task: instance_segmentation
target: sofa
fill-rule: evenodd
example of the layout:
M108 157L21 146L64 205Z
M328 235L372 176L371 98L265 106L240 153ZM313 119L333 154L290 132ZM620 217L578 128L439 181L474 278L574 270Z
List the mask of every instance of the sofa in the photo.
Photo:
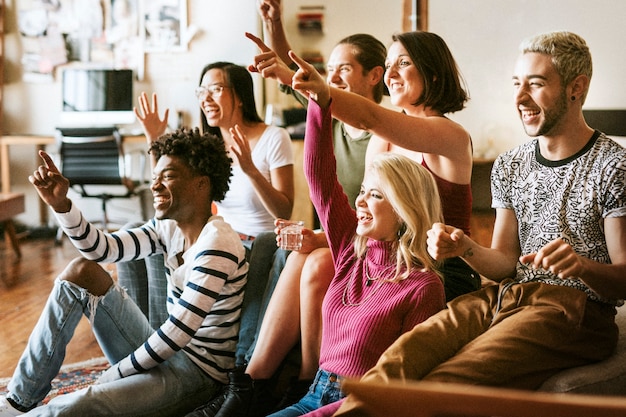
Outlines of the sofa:
M553 376L543 383L540 391L602 395L626 395L626 306L617 308L616 322L619 328L619 337L615 353L609 358L601 362L565 370Z

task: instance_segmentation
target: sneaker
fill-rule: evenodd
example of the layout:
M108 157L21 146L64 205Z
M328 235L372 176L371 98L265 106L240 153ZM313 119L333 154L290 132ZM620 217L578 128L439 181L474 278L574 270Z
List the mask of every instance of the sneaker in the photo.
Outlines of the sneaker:
M18 410L9 402L5 396L1 396L3 397L0 397L0 417L10 417L19 416L25 414L25 413Z

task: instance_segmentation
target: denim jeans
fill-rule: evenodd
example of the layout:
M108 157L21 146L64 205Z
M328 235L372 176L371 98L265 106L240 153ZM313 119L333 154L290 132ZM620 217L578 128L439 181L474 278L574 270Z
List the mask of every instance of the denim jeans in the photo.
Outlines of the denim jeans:
M300 416L315 410L323 406L340 400L344 395L340 389L340 377L335 374L319 369L308 392L299 402L282 410L272 414L268 417L293 417Z
M164 258L162 254L156 254L143 259L139 259L134 261L120 262L116 264L118 280L119 285L126 290L128 294L140 308L148 319L152 327L156 330L168 317L166 305L167 295L167 279L164 264ZM130 223L123 226L124 229L142 226L143 222L138 223Z
M237 350L236 361L238 365L247 364L250 360L254 351L259 336L261 325L269 303L276 286L281 273L285 265L287 256L292 252L279 248L274 251L271 261L271 267L264 283L264 289L259 285L254 289L255 293L246 291L246 298L255 298L254 303L258 303L258 311L250 314L242 308L242 319L240 331L240 337ZM275 234L273 234L275 243ZM250 275L248 282L250 284ZM244 298L244 306L246 302Z
M8 385L9 397L26 408L41 402L50 390L52 380L57 374L63 362L66 347L83 315L89 318L93 331L102 350L110 363L115 363L130 354L152 334L153 330L143 313L119 286L115 285L103 296L95 297L76 285L64 280L57 279L39 320L30 336L27 346ZM182 350L171 358L149 371L101 384L96 384L76 392L55 397L47 405L35 408L25 415L32 416L176 416L183 415L209 400L216 395L221 385L205 373L191 361Z
M118 275L118 284L127 291L130 296L140 308L149 321L151 326L156 330L168 317L166 304L167 298L167 281L164 263L164 258L162 254L156 254L143 259L125 262L120 262L116 264Z
M262 320L269 301L285 263L289 251L277 249L276 236L272 231L258 234L255 239L243 241L249 263L248 281L246 287L242 308L238 343L236 351L236 365L243 365L249 361L252 355ZM168 317L166 309L167 285L163 255L153 255L146 258L133 261L117 263L118 281L120 286L126 289L129 295L142 310L153 328L158 328ZM123 227L139 226L142 224L130 224Z
M262 319L263 306L264 302L263 298L266 291L268 279L277 247L276 242L276 236L272 231L258 234L253 241L242 241L247 250L249 264L248 279L246 286L242 308L239 335L236 352L236 365L243 365L250 359L258 328Z

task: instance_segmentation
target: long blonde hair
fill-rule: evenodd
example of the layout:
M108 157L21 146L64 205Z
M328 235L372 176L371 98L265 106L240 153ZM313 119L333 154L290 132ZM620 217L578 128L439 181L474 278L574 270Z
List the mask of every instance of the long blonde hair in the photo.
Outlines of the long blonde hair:
M443 222L443 217L440 197L436 183L431 173L418 163L405 156L392 153L383 153L376 156L366 169L379 177L381 184L381 191L393 208L399 219L400 225L398 232L396 264L396 271L392 281L404 279L409 276L411 270L418 267L422 270L437 271L439 264L428 254L426 232L437 222ZM354 241L355 253L358 258L364 257L367 249L367 237L356 235Z

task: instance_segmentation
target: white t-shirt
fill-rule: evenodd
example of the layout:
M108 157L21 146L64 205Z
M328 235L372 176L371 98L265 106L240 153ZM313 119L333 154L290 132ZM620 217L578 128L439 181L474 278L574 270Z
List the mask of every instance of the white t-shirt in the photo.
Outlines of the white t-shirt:
M233 165L233 175L230 182L230 187L223 201L216 203L218 214L238 232L247 235L255 236L262 232L274 231L274 218L265 208L253 187L249 178L242 170L239 165ZM268 126L265 130L252 150L252 159L254 164L266 179L270 181L270 171L288 165L293 165L294 161L290 136L285 129L275 126Z

